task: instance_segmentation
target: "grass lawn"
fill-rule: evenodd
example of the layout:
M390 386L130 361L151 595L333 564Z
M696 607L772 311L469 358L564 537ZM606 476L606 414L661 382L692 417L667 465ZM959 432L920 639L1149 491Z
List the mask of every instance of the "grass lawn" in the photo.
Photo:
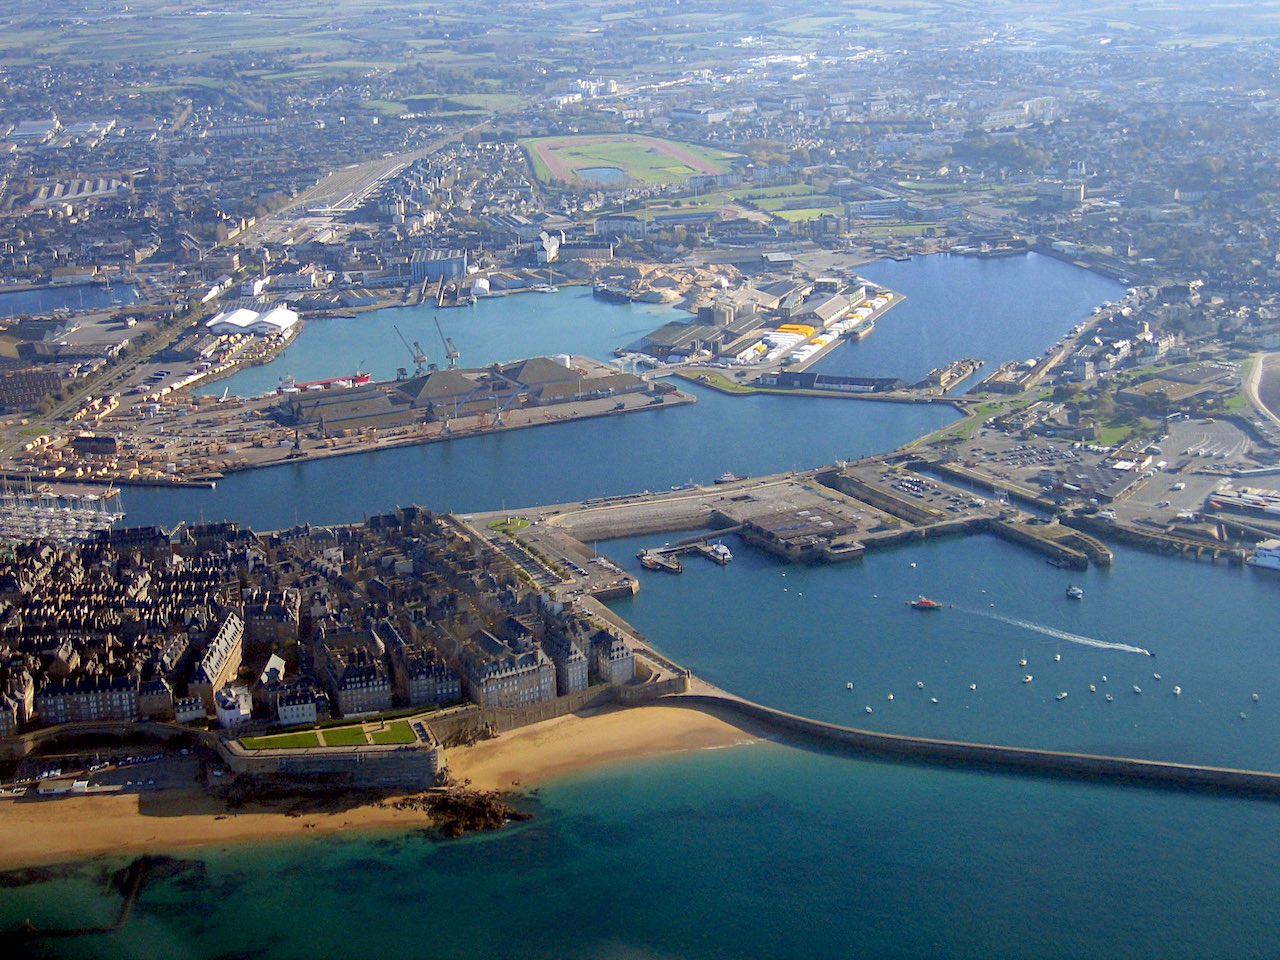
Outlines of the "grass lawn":
M530 524L527 519L520 517L508 517L502 520L496 520L487 525L489 529L506 533L511 533L528 527Z
M372 730L369 735L375 745L403 744L413 743L417 741L417 737L411 729L408 722L404 720L390 722L385 729Z
M342 727L323 730L325 745L330 746L363 746L368 745L368 740L362 727L358 726Z
M557 178L556 166L563 168L559 178L568 179L579 169L595 167L617 167L628 181L646 184L678 183L701 171L723 172L726 161L737 155L715 149L640 135L583 135L577 136L521 139L520 144L533 159L536 175L545 181Z
M240 742L247 749L255 750L262 749L295 749L321 746L316 732L308 731L296 733L242 738Z
M790 222L802 222L816 219L826 214L838 213L838 208L830 207L811 207L807 208L772 211L772 215L780 219Z

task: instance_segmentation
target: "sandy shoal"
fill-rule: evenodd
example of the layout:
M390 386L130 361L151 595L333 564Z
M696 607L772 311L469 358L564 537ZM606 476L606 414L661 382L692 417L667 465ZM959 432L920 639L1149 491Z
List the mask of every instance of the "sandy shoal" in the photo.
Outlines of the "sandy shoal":
M97 855L171 851L179 848L285 838L356 829L409 829L425 825L422 813L369 804L331 812L308 812L294 817L277 810L254 809L230 811L200 788L188 788L138 794L0 799L0 870L85 859ZM458 783L470 778L472 789L507 790L530 786L558 775L599 764L632 758L728 746L751 741L751 735L714 715L696 709L648 706L552 719L468 747L449 749L445 758Z

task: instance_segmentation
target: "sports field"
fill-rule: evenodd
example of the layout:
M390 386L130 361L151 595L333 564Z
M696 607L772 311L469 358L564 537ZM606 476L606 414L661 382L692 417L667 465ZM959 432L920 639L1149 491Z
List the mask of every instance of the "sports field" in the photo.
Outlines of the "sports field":
M737 156L732 153L655 137L635 135L582 135L525 139L520 142L531 159L537 176L545 182L558 181L569 183L589 182L591 178L578 175L580 171L593 168L613 168L621 171L613 185L629 184L650 185L678 183L696 174L726 173L728 161Z

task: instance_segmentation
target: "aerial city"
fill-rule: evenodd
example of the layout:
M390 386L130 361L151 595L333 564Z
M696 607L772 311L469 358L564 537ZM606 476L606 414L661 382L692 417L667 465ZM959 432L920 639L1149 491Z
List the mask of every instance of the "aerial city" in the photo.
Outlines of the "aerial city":
M215 0L11 0L0 19L0 941L11 956L714 958L1264 956L1280 938L1280 647L1280 4L913 0L790 4L777 0L504 0L481 4Z

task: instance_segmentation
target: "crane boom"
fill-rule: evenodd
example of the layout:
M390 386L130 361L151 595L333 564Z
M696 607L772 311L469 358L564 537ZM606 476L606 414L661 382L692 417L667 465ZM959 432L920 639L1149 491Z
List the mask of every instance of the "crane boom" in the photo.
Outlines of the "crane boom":
M435 317L435 323L440 337L445 348L446 356L449 368L455 368L457 364L460 354L451 338L444 335L438 317Z
M427 363L427 358L418 341L415 341L412 346L397 326L393 324L393 328L411 356L415 364L415 374L420 376L426 371Z

